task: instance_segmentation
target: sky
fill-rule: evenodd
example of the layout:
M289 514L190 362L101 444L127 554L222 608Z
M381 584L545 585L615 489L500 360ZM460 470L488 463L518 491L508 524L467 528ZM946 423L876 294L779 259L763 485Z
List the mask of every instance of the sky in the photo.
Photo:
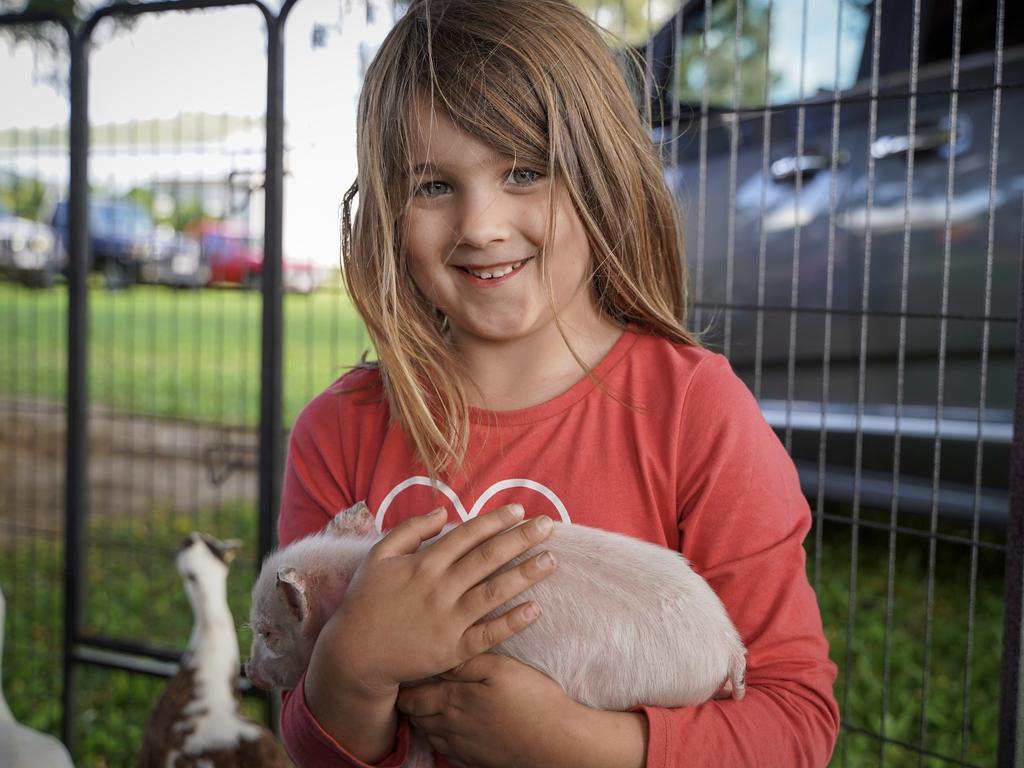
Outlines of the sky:
M378 13L374 24L367 24L366 0L301 0L294 8L286 25L285 94L288 151L285 210L285 253L296 260L336 264L338 252L338 212L342 197L355 175L355 107L359 84L360 46L364 59L391 26L391 11ZM266 54L262 14L253 8L242 8L143 15L131 30L115 30L109 22L100 23L90 58L90 120L94 125L170 117L185 112L262 116L266 100ZM36 74L32 50L28 45L13 46L0 39L0 103L15 107L0 110L0 130L67 124L68 110L66 99ZM166 165L167 157L133 162L133 157L108 158L94 149L90 169L91 178L113 176L125 182ZM37 172L61 185L66 183L66 155L18 160L35 164ZM313 24L326 25L325 47L312 48ZM197 173L186 156L178 160L184 173ZM261 142L250 160L262 167ZM0 170L6 163L0 155Z
M180 110L260 114L262 110L265 65L262 16L252 8L229 9L141 16L134 29L113 33L111 22L101 22L96 32L101 43L94 45L90 58L90 113L94 123L119 122L141 117L170 116ZM67 121L67 104L55 90L34 77L32 48L25 43L13 49L6 41L0 46L0 69L3 73L4 103L19 105L17 109L0 111L0 128L52 124ZM326 6L320 1L304 2L300 6Z

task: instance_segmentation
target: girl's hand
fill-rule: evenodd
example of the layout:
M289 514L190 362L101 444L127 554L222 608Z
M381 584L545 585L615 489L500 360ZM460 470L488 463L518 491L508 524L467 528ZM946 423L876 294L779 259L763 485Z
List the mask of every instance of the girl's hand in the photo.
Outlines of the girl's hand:
M543 553L493 578L487 578L513 558L545 539L553 529L549 518L539 518L510 529L523 518L522 506L506 506L457 527L425 550L417 551L420 545L440 532L447 518L440 511L405 521L375 545L354 575L340 609L328 621L319 635L304 680L304 699L320 725L353 755L366 762L377 762L393 750L397 725L396 699L399 683L431 677L484 651L528 626L534 617L529 603L479 625L475 621L550 573L555 563L544 564Z
M551 678L516 660L495 654L484 654L441 676L441 680L401 690L397 703L399 710L409 715L413 725L423 731L434 750L447 757L453 765L486 768L509 768L526 765L536 768L571 765L624 767L645 765L646 717L641 713L623 713L594 711L574 701Z
M545 577L555 568L552 560L537 556L498 576L488 578L513 558L546 539L552 529L552 521L545 516L512 528L524 517L521 505L508 505L456 527L425 550L417 551L422 543L439 533L447 519L442 510L407 520L377 543L354 575L341 606L323 630L347 672L347 680L369 692L394 692L399 684L429 678L483 652L528 626L537 614L537 607L529 602L485 623L475 624L484 615Z

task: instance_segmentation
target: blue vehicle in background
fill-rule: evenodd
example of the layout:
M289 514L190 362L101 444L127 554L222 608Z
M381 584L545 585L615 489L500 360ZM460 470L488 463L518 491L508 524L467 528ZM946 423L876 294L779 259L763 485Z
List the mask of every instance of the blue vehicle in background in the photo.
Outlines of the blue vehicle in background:
M705 0L690 0L641 50L651 66L654 135L663 149L667 177L683 206L697 328L708 327L708 345L723 351L760 400L764 415L786 442L797 464L805 493L849 505L857 489L862 503L888 510L895 492L902 510L931 511L934 477L939 477L937 504L943 516L973 516L976 500L982 521L1006 521L1024 172L1024 146L1012 132L1024 121L1024 90L996 87L997 59L1002 84L1024 81L1024 3L1006 2L1001 57L997 57L997 1L963 0L958 81L953 81L954 0L921 0L916 84L912 82L913 3L885 2L880 9L878 57L874 56L875 4L866 0L745 0L738 10L736 0L716 0L707 16ZM993 122L998 109L1002 140L993 145ZM941 438L940 467L934 467L936 437Z
M89 227L90 232L89 249L90 270L102 273L108 288L123 288L139 282L159 283L183 287L198 287L206 284L210 272L203 262L198 242L168 228L160 229L145 209L133 202L122 200L90 200ZM55 208L52 219L53 225L66 247L68 227L68 203L62 200Z

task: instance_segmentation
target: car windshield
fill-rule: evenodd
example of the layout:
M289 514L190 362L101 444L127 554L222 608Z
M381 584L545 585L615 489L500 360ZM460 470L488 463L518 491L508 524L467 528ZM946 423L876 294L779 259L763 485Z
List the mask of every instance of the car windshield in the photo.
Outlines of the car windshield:
M153 233L154 226L151 219L142 209L132 205L106 205L100 204L92 207L90 213L90 226L94 234L111 236L134 237L146 236Z
M706 94L709 105L716 108L745 108L788 103L811 97L821 91L836 91L851 87L856 80L870 19L870 3L859 0L821 0L811 3L804 0L748 0L740 5L741 13L737 19L737 0L718 0L707 15L703 4L694 4L686 16L674 63L673 95L678 102L700 105Z

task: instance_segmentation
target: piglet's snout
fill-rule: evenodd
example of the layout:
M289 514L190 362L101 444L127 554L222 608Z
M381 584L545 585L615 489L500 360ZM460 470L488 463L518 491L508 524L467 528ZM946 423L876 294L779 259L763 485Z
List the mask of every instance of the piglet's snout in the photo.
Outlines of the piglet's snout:
M259 676L255 669L251 658L246 661L244 668L247 679L254 685L262 689L267 689L271 687L261 678Z

